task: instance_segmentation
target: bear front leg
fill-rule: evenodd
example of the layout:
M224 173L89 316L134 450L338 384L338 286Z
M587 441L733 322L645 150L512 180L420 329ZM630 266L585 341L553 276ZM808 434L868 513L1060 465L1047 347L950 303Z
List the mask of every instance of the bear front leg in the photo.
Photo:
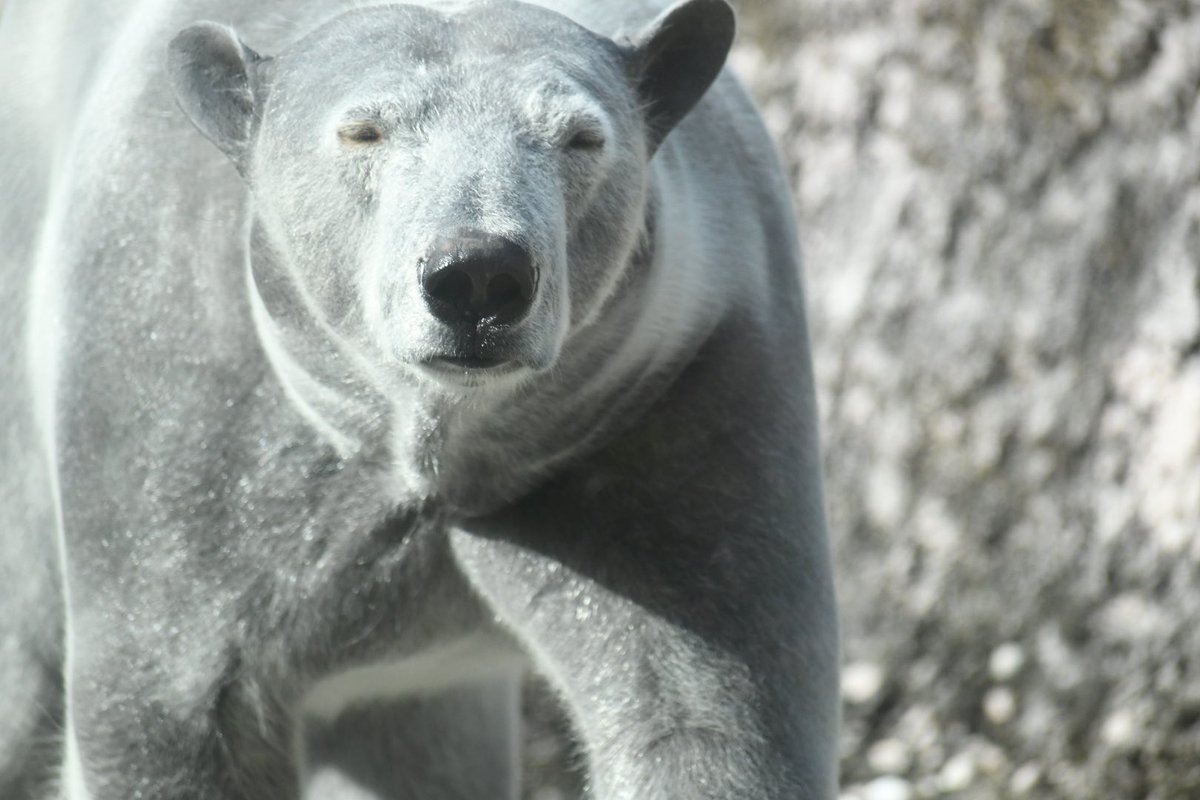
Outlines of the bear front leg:
M739 506L720 494L656 498L633 480L616 479L597 494L595 479L568 477L549 485L508 513L453 532L453 545L466 573L528 647L535 662L563 692L588 755L592 791L596 800L827 800L835 795L838 705L836 617L820 505L806 522L800 509L768 500L756 508Z
M283 715L263 684L241 673L236 628L227 618L219 592L180 580L168 591L155 591L132 576L121 576L112 582L120 591L93 591L82 581L72 585L67 670L67 717L61 785L64 800L241 800L296 797L295 779L288 758L288 736Z

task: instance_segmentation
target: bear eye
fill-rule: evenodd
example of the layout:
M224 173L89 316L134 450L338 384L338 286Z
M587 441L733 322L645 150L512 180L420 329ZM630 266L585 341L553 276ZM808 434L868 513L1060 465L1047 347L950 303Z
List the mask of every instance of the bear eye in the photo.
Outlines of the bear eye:
M566 141L567 149L575 151L600 151L604 146L606 142L603 131L596 129L586 128L574 131Z
M345 144L357 146L374 144L383 140L383 132L379 125L366 121L354 121L341 126L338 130L338 137Z

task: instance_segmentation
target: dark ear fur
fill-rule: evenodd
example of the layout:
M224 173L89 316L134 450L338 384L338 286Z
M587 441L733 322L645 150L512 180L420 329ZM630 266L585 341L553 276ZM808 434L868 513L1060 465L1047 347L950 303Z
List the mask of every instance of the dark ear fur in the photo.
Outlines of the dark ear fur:
M632 41L629 52L639 93L647 115L651 150L655 150L669 132L695 105L716 78L724 64L732 44L736 27L734 12L726 0L682 0L664 12Z
M210 22L199 22L181 31L171 42L168 49L168 73L178 104L202 133L211 140L241 168L255 129L265 94L259 72L269 62L241 43L232 28Z

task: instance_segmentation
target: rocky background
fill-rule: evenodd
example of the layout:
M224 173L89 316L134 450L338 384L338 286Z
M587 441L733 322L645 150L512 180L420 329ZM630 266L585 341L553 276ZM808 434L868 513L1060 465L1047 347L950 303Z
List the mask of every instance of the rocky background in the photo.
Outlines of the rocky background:
M742 0L743 42L734 66L754 89L791 172L801 224L824 429L830 508L844 622L844 800L1024 798L1186 800L1200 795L1200 5L1182 0Z
M1044 798L1058 800L1191 800L1200 793L1200 2L1175 0L741 0L742 40L733 64L757 95L791 173L801 222L824 430L830 507L844 624L843 800ZM530 756L549 760L555 748L539 739ZM574 795L569 788L537 790L538 800Z

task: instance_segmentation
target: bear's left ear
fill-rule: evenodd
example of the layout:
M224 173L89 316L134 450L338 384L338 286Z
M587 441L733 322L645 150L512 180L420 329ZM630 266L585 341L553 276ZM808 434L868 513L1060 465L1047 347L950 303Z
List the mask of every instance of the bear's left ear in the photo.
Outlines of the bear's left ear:
M211 22L200 22L181 31L171 42L168 49L168 71L177 102L200 131L230 157L239 170L243 170L265 97L265 76L270 59L261 57L242 42L231 28Z
M726 0L682 0L664 12L629 43L627 50L640 97L647 116L651 153L655 150L670 131L695 105L716 78L725 62L734 38L736 23L734 12Z

